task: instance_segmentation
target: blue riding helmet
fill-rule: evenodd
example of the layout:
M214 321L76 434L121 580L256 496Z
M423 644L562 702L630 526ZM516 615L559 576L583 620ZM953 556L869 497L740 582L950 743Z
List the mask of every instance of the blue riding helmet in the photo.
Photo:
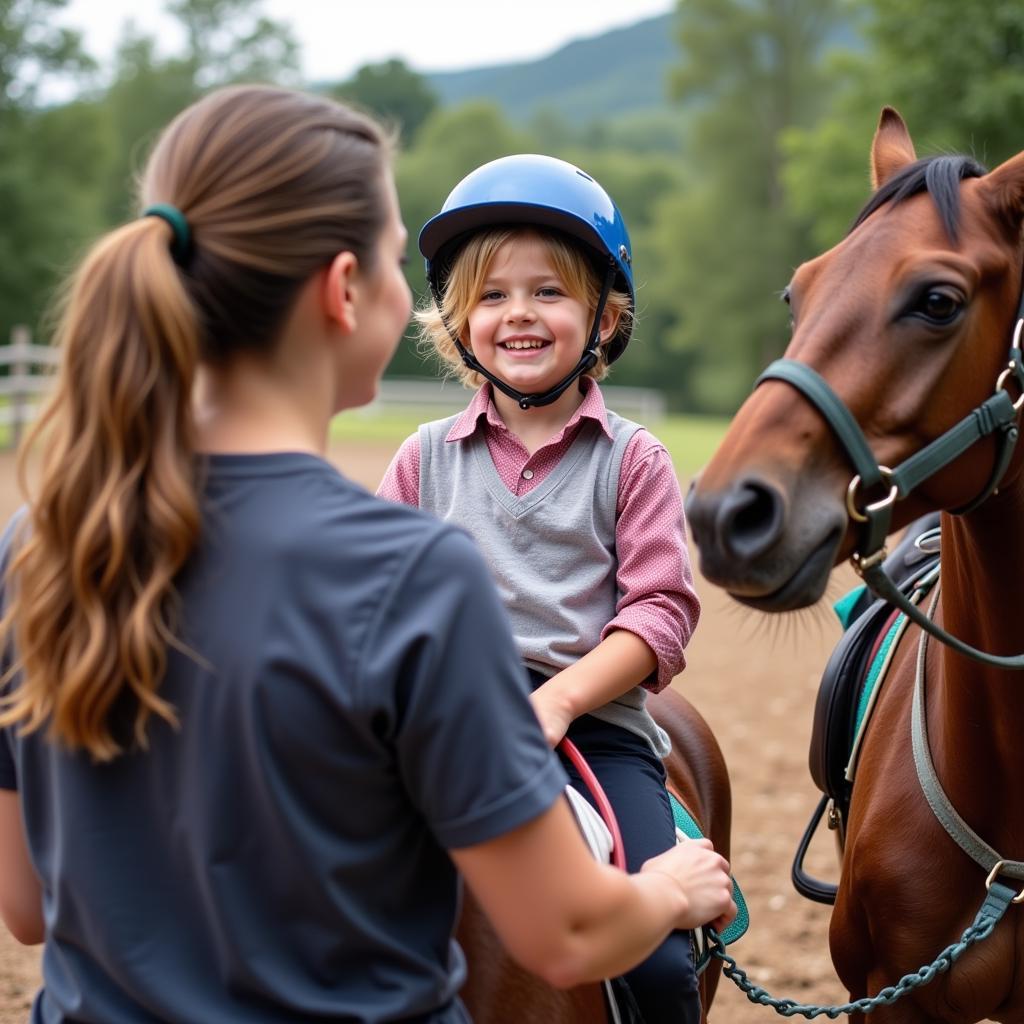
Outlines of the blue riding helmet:
M454 187L439 213L424 224L418 239L419 250L425 259L427 280L439 308L448 268L461 243L479 229L517 225L549 228L564 232L593 251L597 265L604 267L605 280L587 350L576 371L551 392L541 396L512 395L525 407L546 404L558 397L567 386L596 361L597 327L609 289L614 286L630 296L630 314L635 307L631 246L623 217L609 195L592 177L570 163L544 155L520 154L496 159L474 170ZM613 363L627 347L633 319L628 315L606 347L606 362ZM454 338L463 359L507 393L511 390L482 370Z

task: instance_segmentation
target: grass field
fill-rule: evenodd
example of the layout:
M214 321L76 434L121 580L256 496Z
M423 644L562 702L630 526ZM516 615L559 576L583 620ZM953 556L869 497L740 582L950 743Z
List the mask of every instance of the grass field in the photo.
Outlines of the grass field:
M659 438L671 454L678 475L685 480L709 460L728 424L728 419L721 418L671 415L647 424L652 433ZM333 421L331 433L332 439L338 441L390 444L396 447L423 422L439 417L437 409L411 410L401 412L359 413L342 414Z

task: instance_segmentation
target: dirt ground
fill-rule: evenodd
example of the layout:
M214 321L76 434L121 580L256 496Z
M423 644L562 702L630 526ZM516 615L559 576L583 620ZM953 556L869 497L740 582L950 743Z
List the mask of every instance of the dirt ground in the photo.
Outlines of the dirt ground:
M788 875L795 846L818 796L807 770L807 747L820 672L840 631L827 605L783 619L770 619L740 608L711 587L697 581L704 608L699 628L688 651L688 668L674 683L698 706L717 735L731 770L734 806L732 863L749 905L752 927L730 950L754 981L776 995L814 1003L842 1002L847 998L833 972L827 946L828 908L806 901L794 892ZM20 947L0 927L0 1024L24 1023L39 978L37 950ZM331 456L346 474L373 489L392 453L388 446L335 447ZM712 1011L713 1024L760 1024L777 1018L771 1010L753 1005L724 978ZM4 521L18 503L10 455L0 453L0 521ZM836 878L836 860L829 836L820 837L808 860L808 868L820 877ZM830 596L839 596L851 583L842 571L830 588Z

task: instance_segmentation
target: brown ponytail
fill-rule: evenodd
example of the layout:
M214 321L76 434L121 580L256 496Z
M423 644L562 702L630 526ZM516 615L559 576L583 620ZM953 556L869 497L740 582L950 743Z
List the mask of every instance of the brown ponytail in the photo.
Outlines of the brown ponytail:
M175 581L198 542L202 521L191 405L194 378L200 362L226 363L239 351L269 351L303 282L341 251L352 251L366 267L385 220L384 174L390 147L376 124L334 102L282 89L242 86L217 91L181 114L164 133L149 162L142 189L143 204L171 203L187 218L194 244L183 268L171 259L171 228L158 217L141 218L109 234L95 246L71 281L55 338L63 353L55 390L20 453L22 487L27 495L29 449L42 452L37 483L6 575L7 611L0 625L0 645L14 650L0 726L19 725L27 732L47 726L52 737L101 761L115 758L130 741L111 730L111 711L128 699L134 701L133 742L144 747L150 715L175 723L174 709L158 695L169 645L176 641Z

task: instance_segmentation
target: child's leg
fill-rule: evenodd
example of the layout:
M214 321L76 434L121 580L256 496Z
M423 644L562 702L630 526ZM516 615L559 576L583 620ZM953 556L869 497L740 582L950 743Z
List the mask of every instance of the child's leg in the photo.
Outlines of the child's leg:
M628 869L635 872L649 858L671 847L676 841L674 821L665 787L665 771L662 763L642 738L623 729L584 715L570 726L568 737L577 745L604 789L615 813L623 839ZM625 976L647 1024L700 1024L698 983L693 963L688 932L675 931L643 962ZM571 765L562 758L574 787L590 799L590 794Z

